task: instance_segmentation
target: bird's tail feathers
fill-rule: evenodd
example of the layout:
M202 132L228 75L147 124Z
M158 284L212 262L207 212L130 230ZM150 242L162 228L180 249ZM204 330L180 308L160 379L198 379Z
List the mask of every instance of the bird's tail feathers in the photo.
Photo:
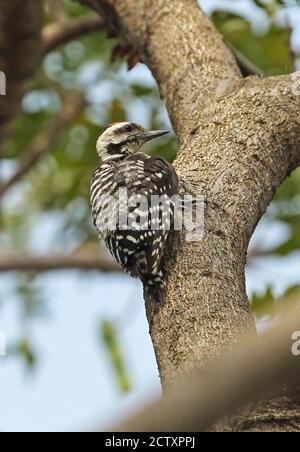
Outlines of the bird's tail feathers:
M166 284L162 273L155 275L151 275L147 278L145 278L143 282L144 290L144 296L146 303L151 303L161 305L163 305L165 301L166 289Z

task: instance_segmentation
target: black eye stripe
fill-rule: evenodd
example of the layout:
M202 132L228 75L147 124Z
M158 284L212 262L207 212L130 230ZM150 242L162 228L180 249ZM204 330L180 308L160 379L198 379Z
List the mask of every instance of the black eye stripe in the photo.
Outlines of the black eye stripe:
M121 130L123 132L132 132L134 129L133 125L128 124L124 126L123 126Z

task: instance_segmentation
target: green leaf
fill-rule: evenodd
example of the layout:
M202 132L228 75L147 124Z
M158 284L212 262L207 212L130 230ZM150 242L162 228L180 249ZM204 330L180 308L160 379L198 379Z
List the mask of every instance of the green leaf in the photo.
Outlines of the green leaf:
M8 350L8 356L12 357L13 356L14 356L23 360L25 364L28 371L33 371L36 366L37 362L37 356L31 343L28 337L25 336L22 338L13 345L10 346Z
M283 296L284 298L291 297L296 296L294 295L299 295L300 291L300 284L298 284L290 287L286 290Z
M268 286L265 292L260 294L254 293L251 298L250 302L252 310L258 318L264 315L274 315L280 313L280 310L288 306L288 303L293 303L299 300L300 290L300 284L299 284L288 287L281 297L275 297L273 291L272 287Z
M115 373L117 383L121 391L126 393L130 391L131 385L129 377L126 368L120 344L118 339L118 335L114 325L108 321L103 321L100 325L101 340L102 340L104 344L109 358Z
M265 292L260 294L256 293L253 294L250 300L250 303L253 311L257 316L261 316L262 314L272 310L274 308L276 301L275 296L274 298L272 287L268 286Z
M134 96L140 97L145 96L149 96L154 94L157 92L153 88L141 85L136 84L132 84L130 87Z
M271 24L267 33L261 35L255 34L249 22L244 18L234 14L220 11L215 11L212 16L213 21L219 30L230 44L239 51L253 63L266 73L270 75L289 73L293 70L293 62L292 62L288 44L289 40L289 30L274 23Z

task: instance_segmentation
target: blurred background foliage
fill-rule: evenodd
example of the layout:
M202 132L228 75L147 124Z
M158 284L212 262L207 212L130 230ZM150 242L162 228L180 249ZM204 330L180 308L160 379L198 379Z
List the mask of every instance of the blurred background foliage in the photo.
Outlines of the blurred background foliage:
M95 150L95 143L100 130L108 123L124 120L134 120L151 129L171 127L156 86L148 70L141 63L128 73L126 62L121 60L111 63L111 54L119 40L108 39L104 33L96 32L66 44L46 55L37 73L28 83L28 88L22 103L22 114L16 119L13 130L3 149L5 157L1 162L0 176L4 179L9 178L17 168L23 156L31 147L36 135L46 133L52 122L60 115L68 96L85 99L85 107L76 113L74 120L56 139L55 143L29 174L6 194L1 203L1 228L0 241L1 255L13 251L45 254L56 251L69 252L82 248L89 243L99 243L91 221L89 202L89 187L91 175L98 162ZM212 19L226 40L260 69L269 75L289 73L299 65L297 50L293 38L296 29L292 24L291 16L295 8L300 9L299 1L250 1L258 17L263 17L262 21L251 20L243 13L231 12L231 8L222 8L222 2L210 2L206 0L205 4L211 12ZM265 246L264 240L250 249L249 265L255 265L255 260L265 255L285 256L300 250L300 171L296 171L281 187L264 220L268 223L279 223L284 226L281 241L274 247ZM30 368L36 363L34 344L31 340L29 323L35 321L38 316L48 315L52 308L45 305L47 298L40 284L38 274L17 277L15 290L20 302L20 321L22 333L18 342L11 347L12 356L22 356ZM112 322L101 322L99 338L105 343L121 389L128 392L130 383L118 344L118 332ZM278 303L271 287L267 287L264 293L254 294L251 301L254 312L260 317L263 308ZM176 155L177 143L174 135L155 144L155 152L172 162ZM68 17L79 18L92 12L73 0L63 0L65 13ZM43 239L36 231L50 224L52 232ZM45 25L54 21L51 12L48 8L45 12ZM236 5L241 0L233 0Z

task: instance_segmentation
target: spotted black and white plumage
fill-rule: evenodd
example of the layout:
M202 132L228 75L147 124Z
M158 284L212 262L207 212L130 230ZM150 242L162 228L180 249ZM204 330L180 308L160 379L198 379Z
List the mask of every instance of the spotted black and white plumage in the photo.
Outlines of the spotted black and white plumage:
M91 189L91 200L94 223L116 261L132 276L139 278L143 283L146 300L162 303L164 298L165 278L162 261L168 237L173 225L175 205L171 198L178 194L179 186L177 175L173 167L160 157L150 157L139 152L143 144L152 139L164 135L166 131L150 132L145 132L141 126L133 123L118 123L108 127L100 137L97 143L97 149L102 161L94 173ZM128 199L133 200L132 204L125 203L120 196L120 189L126 189ZM156 202L158 195L162 202Z

